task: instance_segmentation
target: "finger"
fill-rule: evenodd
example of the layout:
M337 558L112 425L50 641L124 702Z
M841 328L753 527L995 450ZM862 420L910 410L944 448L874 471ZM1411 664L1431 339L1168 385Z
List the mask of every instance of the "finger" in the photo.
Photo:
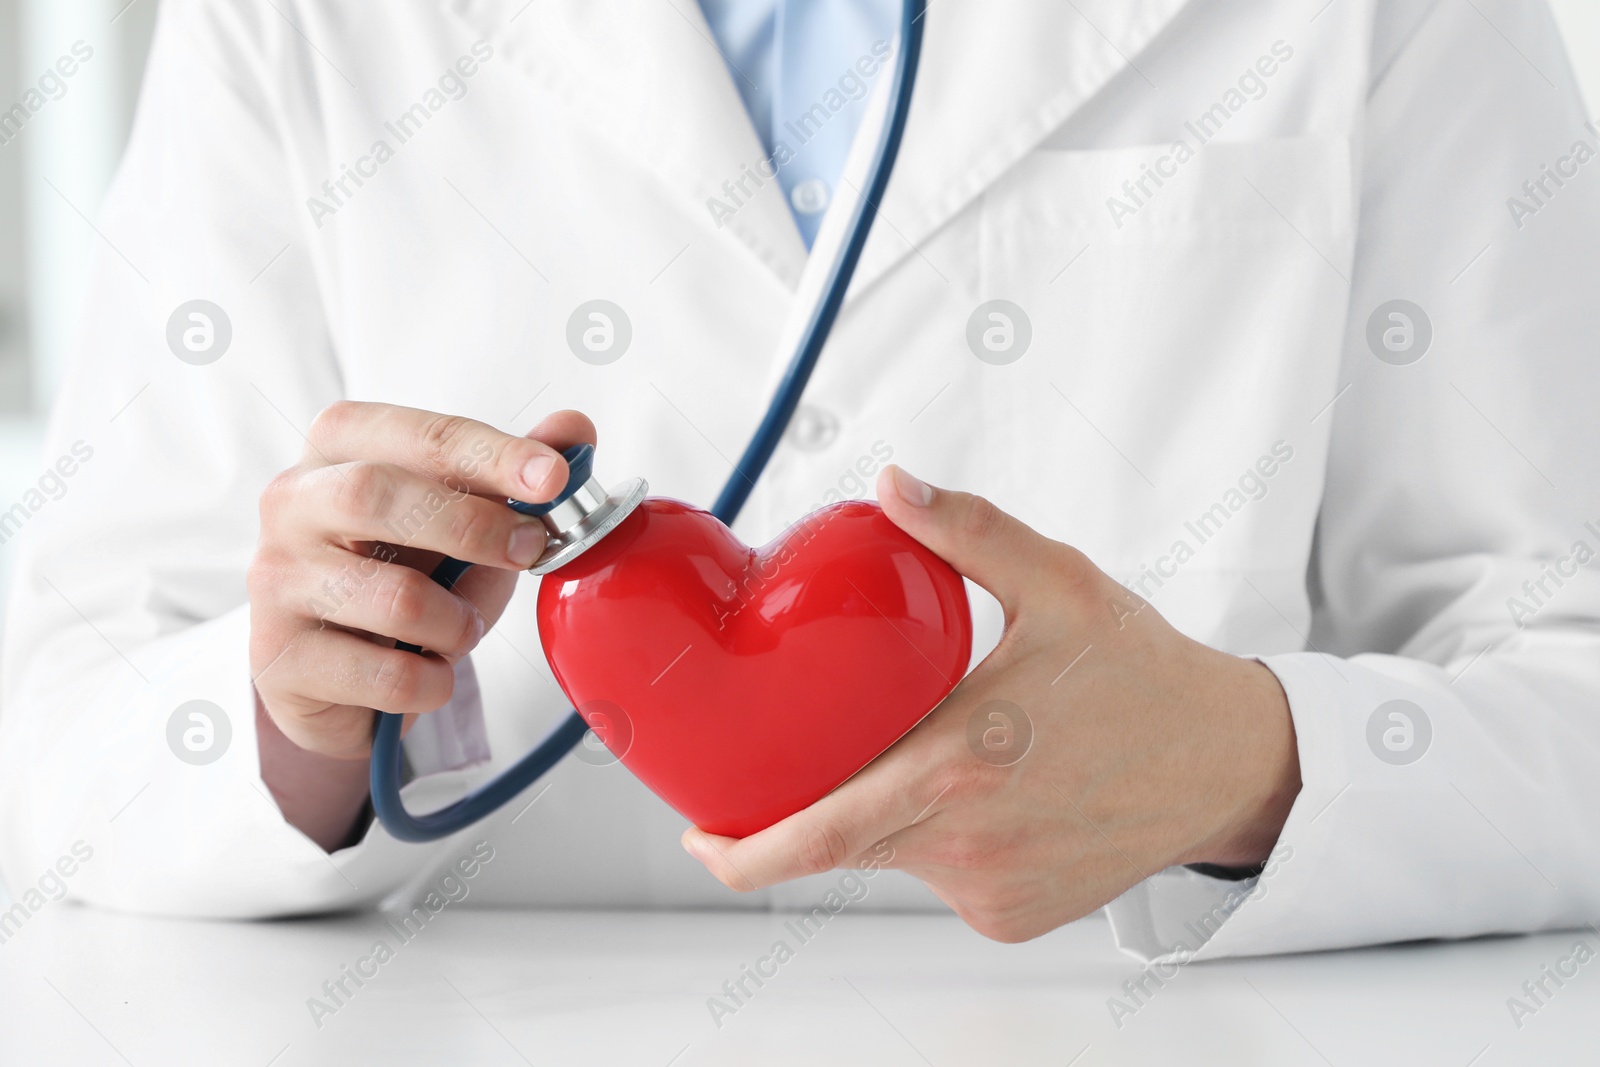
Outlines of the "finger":
M517 587L519 573L487 567L474 567L457 580L449 591L464 600L484 620L486 629L491 631L502 615Z
M708 834L694 827L684 832L683 846L730 889L748 891L849 865L859 854L916 820L928 799L917 800L917 789L908 788L909 774L899 766L904 761L881 758L833 792L807 808L749 837L737 839Z
M378 645L365 638L334 629L304 631L295 638L296 648L282 662L258 674L257 687L272 706L272 696L308 706L346 705L395 713L427 713L442 707L450 699L454 685L454 671L448 662L436 655L411 653Z
M527 569L541 556L548 536L541 521L512 510L496 500L470 495L458 484L454 490L396 465L371 461L357 461L333 466L288 472L268 488L262 504L263 525L289 535L314 536L353 550L362 542L380 542L442 553L468 562L509 569Z
M994 595L1008 611L1019 605L1026 595L1039 587L1042 574L1055 574L1075 585L1086 581L1093 568L1079 552L1043 536L980 496L932 487L893 464L880 473L877 486L880 505L893 522L961 573Z
M263 702L263 706L284 738L302 750L342 761L364 760L370 757L373 731L373 711L369 708L344 705L311 707L306 710L296 710L297 706L279 701L272 705ZM406 716L406 725L414 720L415 716Z
M320 412L308 433L309 458L319 465L330 466L361 460L373 460L395 464L425 478L455 487L464 484L470 492L489 497L508 497L535 503L550 500L564 488L568 472L562 455L545 440L511 435L475 420L385 404L339 401ZM554 428L581 429L570 416Z
M363 631L425 648L454 661L469 653L479 643L488 625L482 612L464 597L445 589L417 570L335 548L323 562L295 572L296 589L285 591L302 605L307 614L326 624Z
M591 419L581 412L568 409L549 413L524 436L546 444L559 452L579 443L597 444L597 431Z

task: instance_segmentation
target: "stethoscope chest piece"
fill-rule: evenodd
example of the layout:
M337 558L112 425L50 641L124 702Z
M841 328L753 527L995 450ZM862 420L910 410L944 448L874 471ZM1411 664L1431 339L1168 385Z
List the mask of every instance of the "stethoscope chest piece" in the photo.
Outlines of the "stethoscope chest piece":
M550 535L546 550L529 570L535 575L545 575L567 564L596 544L625 520L644 500L648 491L647 481L637 477L620 484L608 492L593 474L594 446L584 443L568 449L562 454L570 467L567 485L557 497L548 503L532 504L508 499L508 506L521 513L539 517Z

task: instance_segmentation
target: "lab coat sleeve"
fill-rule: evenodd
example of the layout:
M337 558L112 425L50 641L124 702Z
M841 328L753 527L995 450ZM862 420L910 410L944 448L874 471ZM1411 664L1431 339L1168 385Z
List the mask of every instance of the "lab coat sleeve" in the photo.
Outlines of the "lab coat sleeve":
M308 219L293 191L272 79L291 31L270 5L167 0L161 14L133 139L98 224L93 268L71 369L49 429L40 487L9 512L4 535L24 539L7 623L0 716L0 864L11 887L27 887L67 856L72 896L116 909L242 918L319 911L377 901L429 867L442 849L399 844L374 827L359 846L328 855L284 821L259 775L244 576L257 537L259 493L275 473L296 463L305 444L301 433L319 409L342 395L330 321L337 305L333 272L309 256ZM437 805L459 793L486 755L475 681L467 664L449 706L429 717L409 749L415 771L459 769L413 781L407 794L414 809ZM212 302L213 362L179 359L171 340L173 311L193 299ZM58 175L62 201L74 197L71 175ZM69 210L47 191L38 210ZM178 329L205 329L201 321L182 319Z
M1363 137L1364 183L1348 332L1311 578L1311 650L1264 657L1289 696L1304 784L1266 871L1251 883L1223 883L1184 869L1157 874L1108 908L1122 947L1147 957L1242 955L1587 925L1600 907L1600 570L1600 480L1594 458L1600 451L1600 300L1600 161L1563 48L1545 3L1438 4L1389 63L1376 64ZM1395 366L1374 357L1367 323L1390 300L1418 304L1431 322L1434 340L1420 361Z

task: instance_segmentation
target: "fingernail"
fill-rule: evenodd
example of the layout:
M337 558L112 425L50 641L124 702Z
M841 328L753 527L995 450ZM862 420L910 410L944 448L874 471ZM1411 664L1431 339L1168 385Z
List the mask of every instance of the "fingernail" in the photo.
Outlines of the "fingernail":
M686 852L697 861L704 862L705 850L703 841L698 833L691 832L685 835L681 842Z
M532 566L543 552L546 545L546 534L542 524L535 522L524 522L514 527L511 533L507 556L514 562L525 567Z
M548 479L555 465L555 458L548 455L540 455L529 461L523 469L522 478L529 489L538 493L544 488L544 484Z
M931 486L910 474L896 465L893 476L897 493L908 503L917 507L927 507L932 503L934 491Z

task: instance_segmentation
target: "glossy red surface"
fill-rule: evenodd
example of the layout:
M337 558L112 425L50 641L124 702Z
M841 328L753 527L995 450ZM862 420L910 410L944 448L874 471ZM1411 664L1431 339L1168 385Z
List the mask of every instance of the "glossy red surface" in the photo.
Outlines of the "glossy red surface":
M543 648L561 687L601 738L636 776L693 823L712 833L745 837L807 806L843 782L909 730L951 690L967 670L972 640L969 606L961 579L951 567L896 527L874 503L844 502L817 511L759 551L746 546L708 512L677 501L652 497L599 544L542 582L536 610Z

